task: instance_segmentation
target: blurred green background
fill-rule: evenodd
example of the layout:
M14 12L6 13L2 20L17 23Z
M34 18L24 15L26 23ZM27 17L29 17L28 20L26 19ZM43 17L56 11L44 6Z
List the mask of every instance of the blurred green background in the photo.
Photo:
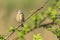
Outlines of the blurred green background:
M15 18L18 10L21 9L22 9L25 16L26 18L30 13L30 12L34 11L42 6L46 1L47 0L0 0L0 34L4 34L8 33L9 27L13 25L14 26L16 27L19 23L17 22ZM41 11L45 11L47 8L48 7L53 5L53 2L54 4L56 0L49 0L49 2L47 4Z

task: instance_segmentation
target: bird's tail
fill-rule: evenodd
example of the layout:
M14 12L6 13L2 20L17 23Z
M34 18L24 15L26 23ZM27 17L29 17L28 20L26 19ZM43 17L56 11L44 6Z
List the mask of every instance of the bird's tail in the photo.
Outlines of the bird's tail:
M24 27L24 24L22 22L21 27Z

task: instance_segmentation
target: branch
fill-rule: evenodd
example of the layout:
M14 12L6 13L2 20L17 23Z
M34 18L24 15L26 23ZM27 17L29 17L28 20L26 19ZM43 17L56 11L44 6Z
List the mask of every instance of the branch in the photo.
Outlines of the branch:
M49 25L57 24L55 23L51 22L49 23L40 25L39 27Z
M57 23L50 22L50 23L45 24L41 24L40 23L39 28L42 27L46 26L47 25L53 25ZM36 29L34 28L30 30L27 34L32 31Z
M23 23L27 21L31 16L39 11L47 4L49 0L48 0L43 4L45 5L43 5L34 12L27 17ZM12 32L7 35L4 39L5 40L7 40L18 28L21 27L21 24L19 25L14 29L16 30Z

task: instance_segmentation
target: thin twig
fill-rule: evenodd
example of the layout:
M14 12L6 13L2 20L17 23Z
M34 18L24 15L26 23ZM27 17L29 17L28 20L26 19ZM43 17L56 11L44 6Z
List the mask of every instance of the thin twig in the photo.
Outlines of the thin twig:
M34 12L27 17L23 23L27 21L31 16L39 11L47 4L49 0L48 0L43 4L45 5L43 5ZM21 27L21 24L14 29L16 30L12 32L7 35L4 39L5 40L7 40L18 28Z
M31 16L39 11L43 8L44 8L44 7L48 2L50 0L48 0L43 4L45 5L43 5L34 12L27 17L25 21L29 19Z

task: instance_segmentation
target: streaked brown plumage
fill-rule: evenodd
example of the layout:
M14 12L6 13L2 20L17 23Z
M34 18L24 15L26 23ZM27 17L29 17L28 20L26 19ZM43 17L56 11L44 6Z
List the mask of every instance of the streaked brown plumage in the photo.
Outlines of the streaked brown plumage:
M22 11L23 10L19 10L16 16L17 23L18 22L22 24L24 21L24 15Z

